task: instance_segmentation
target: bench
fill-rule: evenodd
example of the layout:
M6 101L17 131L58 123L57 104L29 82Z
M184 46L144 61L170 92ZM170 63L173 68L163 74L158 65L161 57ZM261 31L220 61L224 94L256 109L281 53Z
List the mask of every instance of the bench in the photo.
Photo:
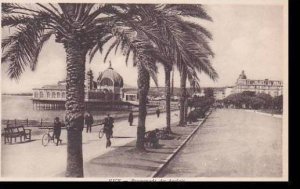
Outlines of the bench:
M22 142L22 138L24 138L24 142L26 139L31 140L31 129L25 129L23 125L21 126L10 127L4 128L4 143L10 142L11 145L13 137L15 142L16 142L16 138L19 137L20 137L20 142Z
M146 147L149 147L156 148L160 145L159 144L158 129L154 130L153 130L146 132L145 131L144 143Z
M160 140L166 140L170 138L170 133L167 129L167 127L163 127L162 129L158 130L157 131L157 135Z

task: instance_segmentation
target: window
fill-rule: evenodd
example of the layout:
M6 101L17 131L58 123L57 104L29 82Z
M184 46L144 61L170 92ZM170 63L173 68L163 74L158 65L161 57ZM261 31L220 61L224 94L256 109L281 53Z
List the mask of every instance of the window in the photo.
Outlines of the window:
M103 86L107 85L108 86L113 86L113 83L111 79L105 78L101 81L100 85Z
M56 93L54 92L52 92L52 98L56 98Z
M60 92L57 92L57 98L60 98Z
M40 94L40 98L43 98L43 92L41 90Z
M62 98L67 98L65 96L65 92L62 92Z
M38 98L38 92L35 92L34 95L35 98Z
M50 98L50 92L47 92L47 98Z

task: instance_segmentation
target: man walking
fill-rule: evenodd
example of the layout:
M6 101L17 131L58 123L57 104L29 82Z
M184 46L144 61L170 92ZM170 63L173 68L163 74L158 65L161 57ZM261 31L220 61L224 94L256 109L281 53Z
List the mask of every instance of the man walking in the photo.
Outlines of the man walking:
M133 120L133 113L134 112L130 111L128 119L128 121L130 125L131 126L132 126Z
M53 134L53 138L57 140L56 145L57 147L58 145L59 141L61 144L62 140L60 138L62 123L60 122L58 117L57 116L54 120Z
M94 122L93 117L89 111L87 111L87 114L85 116L86 132L86 133L90 132L91 134L91 130L93 122Z
M107 116L104 121L104 132L106 136L107 141L106 144L106 148L111 146L111 143L110 138L112 137L113 133L113 129L114 125L113 127L114 120L111 116L110 118L110 114L107 114Z
M160 109L158 107L156 111L157 117L158 119L160 114Z

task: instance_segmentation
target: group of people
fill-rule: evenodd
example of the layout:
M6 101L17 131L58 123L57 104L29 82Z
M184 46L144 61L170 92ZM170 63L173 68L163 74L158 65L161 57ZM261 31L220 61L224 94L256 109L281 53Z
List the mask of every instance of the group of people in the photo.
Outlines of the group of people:
M114 119L111 116L110 118L110 114L107 114L107 116L101 124L104 125L104 132L106 136L107 141L106 143L106 147L110 147L111 146L111 142L110 138L114 137L113 136ZM62 124L57 116L54 120L53 134L53 138L57 139L57 141L56 145L58 145L59 141L61 144L62 140L60 138ZM92 115L88 110L84 118L84 120L86 127L86 133L90 132L91 134L92 129L92 125L94 122L94 120ZM133 120L133 113L134 112L130 111L128 118L129 125L132 126ZM160 112L159 108L158 110L157 108L156 113L156 114L159 119Z

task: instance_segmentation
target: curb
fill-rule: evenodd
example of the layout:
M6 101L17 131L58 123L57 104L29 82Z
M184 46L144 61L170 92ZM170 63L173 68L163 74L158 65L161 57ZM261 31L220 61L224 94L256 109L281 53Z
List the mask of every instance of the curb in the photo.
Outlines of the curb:
M154 173L152 173L150 177L153 178L157 177L158 175L164 168L175 156L184 145L185 147L185 145L194 134L206 120L208 117L212 112L212 110L210 110L207 115L206 115L202 121L200 121L199 125L195 128L189 136L184 140L182 144L175 149L172 154L170 154L164 162L164 164L162 164L158 167Z

